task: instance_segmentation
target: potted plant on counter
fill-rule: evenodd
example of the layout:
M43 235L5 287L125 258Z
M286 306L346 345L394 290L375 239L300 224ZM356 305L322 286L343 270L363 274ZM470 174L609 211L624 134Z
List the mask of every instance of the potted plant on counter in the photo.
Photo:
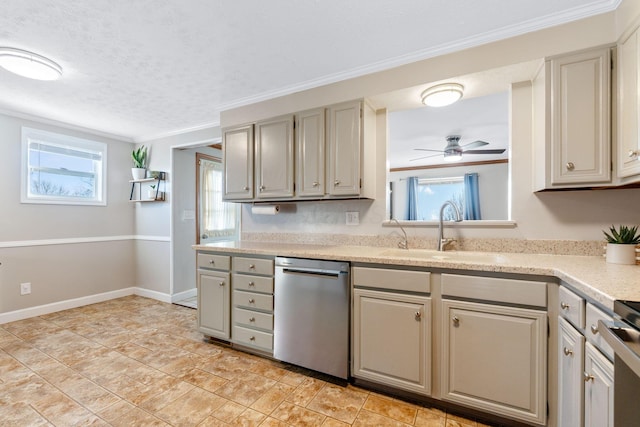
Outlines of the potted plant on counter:
M132 157L134 165L132 169L132 175L134 180L144 179L146 174L147 147L142 146L132 152Z
M606 255L606 260L608 263L636 265L636 247L640 242L640 234L637 233L637 226L628 227L621 224L617 230L613 225L609 228L609 232L603 231L607 240Z

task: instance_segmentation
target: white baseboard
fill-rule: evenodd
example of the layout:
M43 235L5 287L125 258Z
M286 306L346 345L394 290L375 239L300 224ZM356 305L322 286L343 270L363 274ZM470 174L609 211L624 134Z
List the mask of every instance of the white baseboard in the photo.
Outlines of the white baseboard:
M171 295L138 287L130 287L114 291L67 300L57 302L8 312L4 313L0 313L0 324L2 324L70 309L131 295L137 295L150 298L164 302L171 303Z
M186 291L180 292L172 295L171 298L171 302L175 302L198 296L197 295L197 288L193 288Z

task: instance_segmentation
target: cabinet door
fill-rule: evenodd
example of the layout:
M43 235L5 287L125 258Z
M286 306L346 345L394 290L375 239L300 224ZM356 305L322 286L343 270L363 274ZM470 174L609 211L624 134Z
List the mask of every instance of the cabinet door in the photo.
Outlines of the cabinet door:
M583 351L585 338L563 318L559 316L558 321L559 328L558 341L558 402L557 406L558 410L558 426L581 426L583 419L583 393L584 389L583 368Z
M444 399L531 423L544 424L546 419L546 333L546 313L534 310L450 300L442 301L443 311L443 353L442 394Z
M209 271L204 271L198 270L198 326L200 331L209 336L228 340L230 337L230 282L228 273Z
M551 79L552 88L551 105L551 184L605 183L611 181L610 104L610 50L606 48L562 57L551 61L552 74Z
M318 197L324 196L325 190L325 112L324 108L320 108L299 113L296 116L296 140L297 174L296 184L297 188L297 194L302 197L314 196Z
M245 126L230 128L223 130L223 148L224 170L224 200L245 200L253 198L254 165L253 146L254 141L253 134L253 125L247 125Z
M256 123L255 159L256 163L255 169L256 177L256 198L261 199L285 198L293 196L294 157L293 148L293 116L283 116Z
M424 297L358 289L354 289L353 331L353 376L426 395L430 394L431 372L430 346L431 338L431 321L430 298Z
M360 173L362 122L361 117L363 104L359 101L330 106L327 110L328 148L328 171L327 192L331 195L339 196L360 195Z
M607 359L594 347L589 343L585 343L585 362L584 379L585 383L584 394L584 427L613 427L614 410L613 401L613 378L614 368L612 363Z
M639 118L640 110L638 105L639 99L638 90L639 66L638 67L640 45L638 41L638 31L635 31L625 40L618 45L618 117L619 123L617 156L617 176L621 178L640 174L640 137Z

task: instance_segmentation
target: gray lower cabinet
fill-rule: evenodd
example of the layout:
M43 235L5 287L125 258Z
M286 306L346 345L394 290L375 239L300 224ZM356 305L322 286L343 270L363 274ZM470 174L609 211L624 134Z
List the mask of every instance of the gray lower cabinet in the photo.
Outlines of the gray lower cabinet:
M230 289L229 256L215 254L203 252L198 252L197 259L198 317L198 328L204 335L226 340L230 339Z

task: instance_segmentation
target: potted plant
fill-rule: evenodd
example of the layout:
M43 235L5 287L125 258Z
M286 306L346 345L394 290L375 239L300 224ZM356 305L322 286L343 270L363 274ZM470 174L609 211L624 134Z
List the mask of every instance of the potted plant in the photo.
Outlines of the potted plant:
M154 200L156 199L156 185L154 184L150 185L149 184L148 194L148 198Z
M132 152L132 157L134 165L132 169L132 175L134 180L144 179L146 174L147 147L142 146Z
M628 227L621 224L617 230L613 225L609 228L609 232L603 231L607 241L606 254L606 261L610 263L621 264L636 264L636 247L640 242L640 234L637 233L637 226Z

